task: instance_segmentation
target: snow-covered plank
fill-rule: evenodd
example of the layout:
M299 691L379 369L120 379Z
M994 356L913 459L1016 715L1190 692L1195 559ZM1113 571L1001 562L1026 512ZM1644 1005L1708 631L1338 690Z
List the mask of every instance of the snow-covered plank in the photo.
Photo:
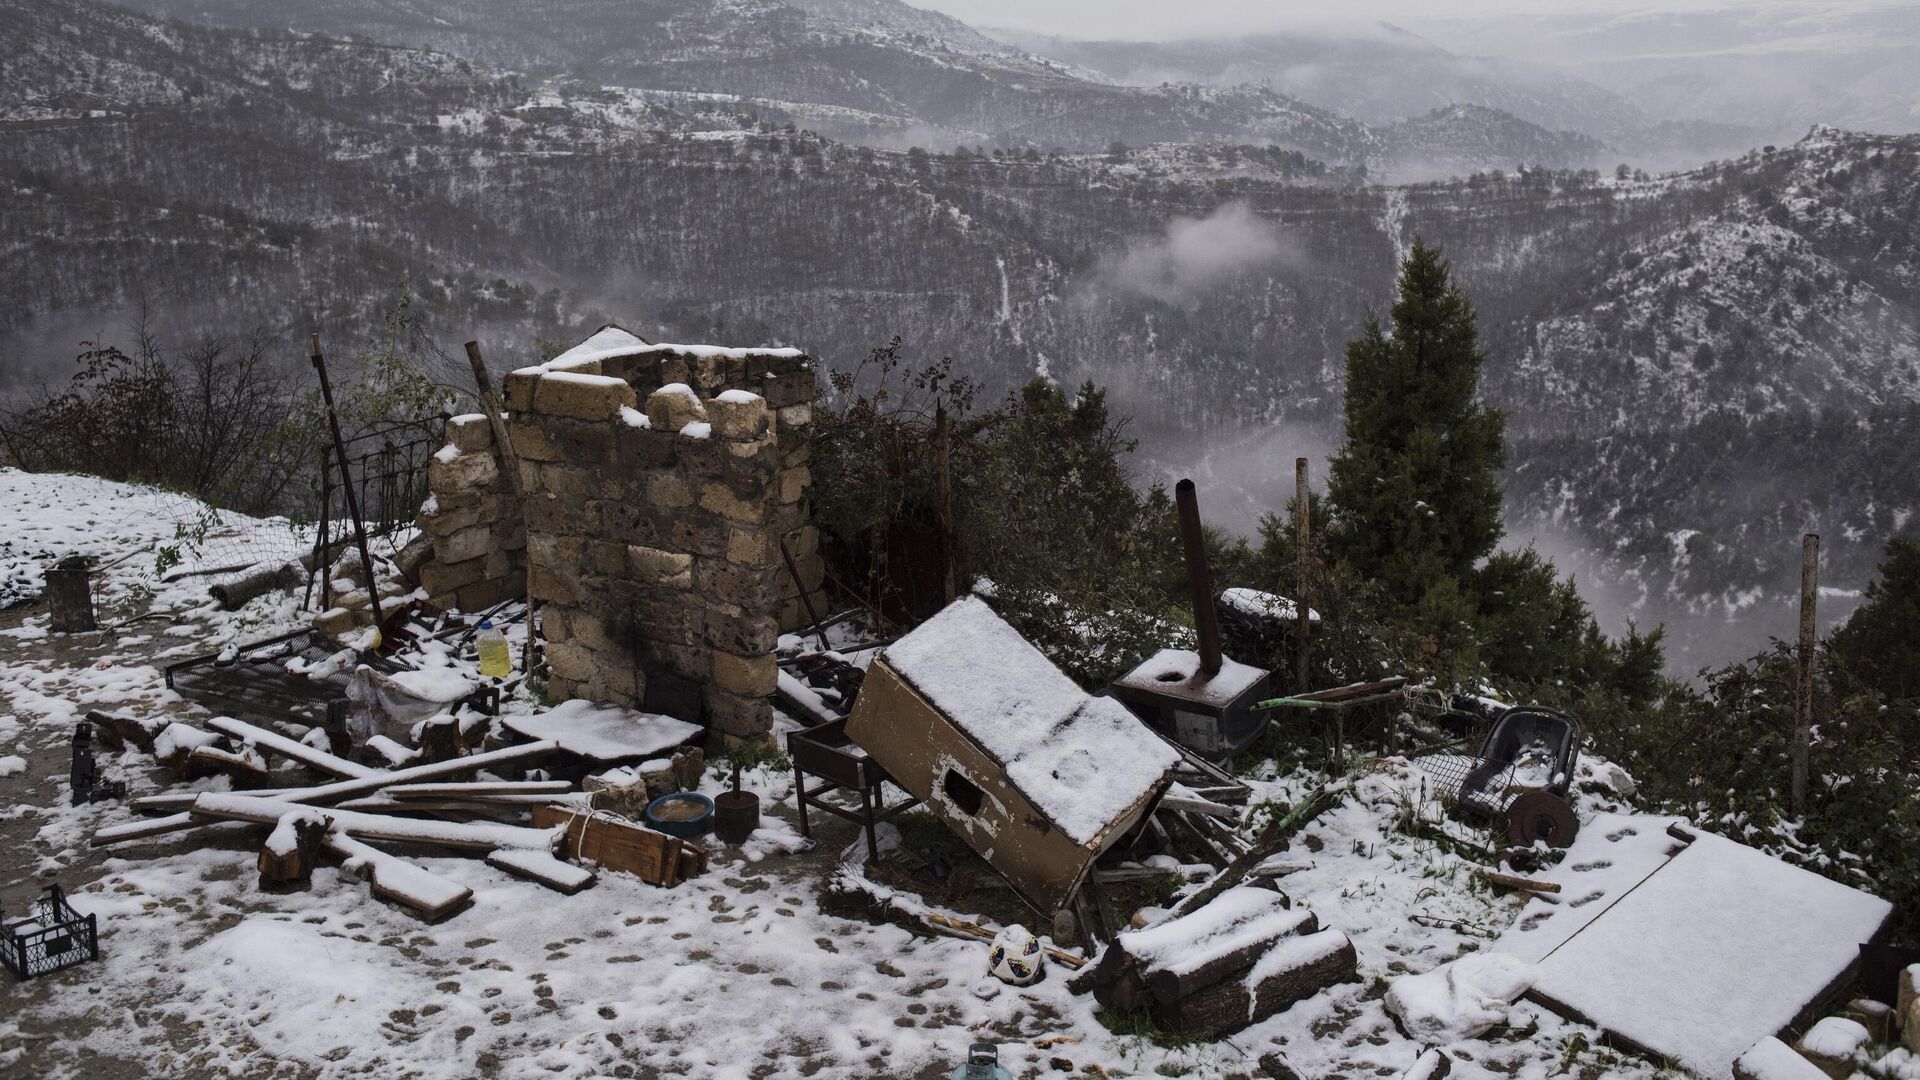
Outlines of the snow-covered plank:
M515 876L530 880L569 895L576 893L594 883L598 878L592 871L541 852L523 849L503 849L488 853L486 863Z
M215 717L207 721L207 726L243 742L300 763L318 771L342 778L358 778L379 774L382 770L356 763L290 738L229 717Z
M553 742L536 742L471 756L389 772L377 772L370 776L343 780L327 785L268 793L256 792L251 798L269 798L287 803L328 805L375 792L398 783L435 779L493 766L524 761L550 755L558 748ZM92 845L99 846L151 838L193 828L206 822L189 811L161 818L102 829L94 834ZM197 794L191 804L199 803Z
M384 793L398 799L426 799L488 795L526 794L530 795L567 793L574 790L574 783L562 780L535 780L531 781L477 781L442 783L401 784L386 788Z
M506 727L528 738L553 741L562 751L606 765L655 757L705 733L695 724L664 715L637 711L613 704L574 699L539 714L506 716L501 719Z
M468 906L473 896L471 888L442 877L399 857L381 851L336 830L328 832L326 848L345 859L344 868L369 880L375 897L393 901L413 910L428 922L437 922Z
M483 850L519 848L550 852L556 847L564 830L500 824L407 819L330 807L314 809L325 816L336 830L365 839L427 844ZM197 798L191 813L195 817L277 824L293 807L283 800L228 793L203 793Z
M1852 969L1860 943L1873 940L1892 915L1890 903L1719 836L1697 832L1691 843L1542 960L1532 995L1557 1011L1594 1023L1622 1042L1662 1056L1707 1077L1730 1078L1734 1059L1763 1038L1788 1027Z

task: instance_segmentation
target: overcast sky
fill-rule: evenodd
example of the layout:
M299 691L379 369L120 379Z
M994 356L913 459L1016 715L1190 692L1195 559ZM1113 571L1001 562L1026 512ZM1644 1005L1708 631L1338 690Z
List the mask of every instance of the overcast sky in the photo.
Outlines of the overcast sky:
M1622 13L1637 11L1687 11L1796 6L1844 7L1850 0L1336 0L1042 0L906 0L916 6L943 11L980 27L1002 27L1056 34L1080 39L1167 38L1205 36L1236 31L1272 29L1298 23L1328 23L1378 19L1420 22L1451 17L1507 14ZM1858 6L1871 6L1880 0L1858 0Z

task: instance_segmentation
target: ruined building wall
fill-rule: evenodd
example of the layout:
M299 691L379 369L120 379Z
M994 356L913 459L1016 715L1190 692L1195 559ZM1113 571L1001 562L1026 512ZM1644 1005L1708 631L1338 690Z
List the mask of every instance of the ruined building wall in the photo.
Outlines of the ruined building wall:
M548 697L612 701L706 723L727 736L750 736L770 731L777 635L805 624L805 606L781 551L783 540L810 592L820 590L825 572L807 503L809 439L814 382L810 361L798 351L649 346L517 370L506 378L507 424L525 492L525 537L549 671ZM517 595L515 515L483 422L449 424L449 442L430 475L434 499L421 522L437 539L431 594L475 597Z
M524 593L524 553L526 538L521 511L514 502L508 477L502 472L490 424L483 414L453 416L446 424L446 443L427 464L430 497L416 517L421 531L432 540L432 557L419 568L419 578L432 603L442 608L477 611Z

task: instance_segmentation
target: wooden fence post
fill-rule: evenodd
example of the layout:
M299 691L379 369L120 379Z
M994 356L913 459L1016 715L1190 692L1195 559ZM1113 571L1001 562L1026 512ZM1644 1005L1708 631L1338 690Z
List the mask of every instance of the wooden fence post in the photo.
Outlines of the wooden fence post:
M1309 505L1308 458L1297 457L1295 463L1296 499L1296 565L1297 577L1295 602L1296 610L1296 665L1294 693L1308 693L1310 612L1309 599L1309 551L1311 531Z
M1819 548L1819 534L1809 533L1803 536L1801 575L1794 737L1791 788L1792 807L1796 815L1804 815L1808 786L1810 738L1814 689L1814 656L1817 633L1816 615Z

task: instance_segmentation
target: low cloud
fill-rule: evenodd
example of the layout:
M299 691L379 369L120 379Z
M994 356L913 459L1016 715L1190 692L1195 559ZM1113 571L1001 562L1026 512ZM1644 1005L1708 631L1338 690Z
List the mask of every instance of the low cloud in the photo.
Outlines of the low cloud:
M1298 260L1298 250L1277 225L1260 217L1244 203L1230 203L1201 218L1175 218L1159 236L1136 240L1123 251L1103 258L1094 271L1097 285L1108 290L1153 299L1180 306L1192 306L1215 288L1242 275Z

